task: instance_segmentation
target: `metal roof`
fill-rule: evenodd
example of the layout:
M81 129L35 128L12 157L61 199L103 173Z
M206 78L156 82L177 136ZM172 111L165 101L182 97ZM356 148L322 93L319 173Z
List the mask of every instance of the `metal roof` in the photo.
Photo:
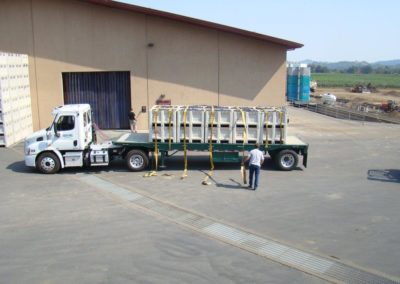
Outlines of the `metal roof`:
M287 50L290 50L303 47L303 44L274 37L245 30L224 25L211 22L189 17L176 14L153 9L143 7L135 5L108 0L79 0L86 2L106 7L125 10L139 13L151 16L155 16L177 21L190 24L225 32L241 35L247 37L256 39L281 45L287 48Z

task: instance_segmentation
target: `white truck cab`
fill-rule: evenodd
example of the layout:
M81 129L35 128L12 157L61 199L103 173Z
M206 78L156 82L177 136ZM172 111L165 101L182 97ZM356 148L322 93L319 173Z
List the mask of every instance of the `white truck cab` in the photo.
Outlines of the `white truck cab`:
M73 104L71 105L66 105L55 108L52 113L54 117L52 125L46 129L38 131L29 136L25 140L25 164L31 167L35 167L43 173L56 173L60 168L69 167L80 167L86 165L108 165L108 148L110 143L99 145L92 145L93 139L91 109L89 104Z
M59 151L68 150L83 150L87 148L92 141L92 129L90 105L86 104L79 104L75 105L67 105L53 109L54 121L49 130L49 136L52 141L52 146Z

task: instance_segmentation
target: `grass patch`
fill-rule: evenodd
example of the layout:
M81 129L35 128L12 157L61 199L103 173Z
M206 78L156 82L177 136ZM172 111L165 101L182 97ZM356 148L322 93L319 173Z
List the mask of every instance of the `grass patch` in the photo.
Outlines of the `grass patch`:
M358 84L366 85L370 82L374 87L385 88L400 88L400 74L353 74L331 73L311 73L311 79L317 81L319 87L352 87Z

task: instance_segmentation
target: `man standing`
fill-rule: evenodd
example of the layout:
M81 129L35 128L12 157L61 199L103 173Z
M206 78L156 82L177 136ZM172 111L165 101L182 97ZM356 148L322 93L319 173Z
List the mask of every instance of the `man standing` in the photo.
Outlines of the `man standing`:
M136 119L135 112L134 114L132 107L128 115L130 124L130 128L132 133L137 133L136 128Z
M245 161L245 162L249 161L249 189L251 189L256 190L258 186L258 182L261 165L263 164L264 160L264 156L263 152L259 150L259 145L257 142L255 145L255 149L254 149L250 151L248 156ZM252 187L253 183L253 175L254 177L254 187Z

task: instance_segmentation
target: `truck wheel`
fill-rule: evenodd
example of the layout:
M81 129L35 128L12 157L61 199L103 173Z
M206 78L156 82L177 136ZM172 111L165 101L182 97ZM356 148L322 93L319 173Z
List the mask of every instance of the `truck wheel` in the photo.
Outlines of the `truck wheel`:
M126 159L127 165L130 171L141 171L145 169L148 165L149 164L149 160L148 156L144 151L140 150L132 150L127 154Z
M285 171L290 171L296 168L298 163L298 157L297 153L292 150L281 150L275 157L275 163L278 169Z
M60 169L60 162L58 158L55 154L50 152L45 152L47 153L42 153L38 158L36 164L36 168L41 172L45 174L53 174L59 171Z

